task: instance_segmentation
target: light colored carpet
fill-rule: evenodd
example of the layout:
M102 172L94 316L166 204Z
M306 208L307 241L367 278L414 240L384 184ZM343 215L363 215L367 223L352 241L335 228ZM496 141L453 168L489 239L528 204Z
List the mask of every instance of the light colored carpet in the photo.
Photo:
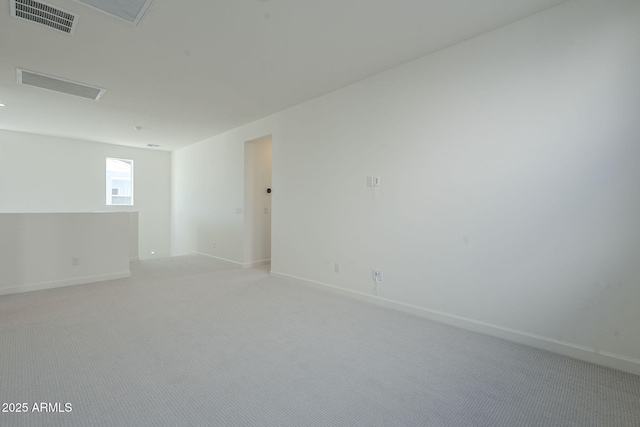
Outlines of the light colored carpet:
M0 413L0 426L506 426L640 426L640 377L478 334L468 332L308 286L269 276L266 269L233 269L221 262L199 257L182 257L134 263L128 279L0 297L0 401L29 403L29 413ZM72 403L71 413L33 413L32 407L35 402Z

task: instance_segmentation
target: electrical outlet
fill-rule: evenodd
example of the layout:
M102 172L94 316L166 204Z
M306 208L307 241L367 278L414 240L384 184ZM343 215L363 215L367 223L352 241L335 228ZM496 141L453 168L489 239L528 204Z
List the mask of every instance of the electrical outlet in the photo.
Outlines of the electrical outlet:
M374 268L373 273L373 277L374 281L378 282L382 282L383 280L383 274L382 270L375 270Z
M72 260L72 266L78 266L79 264L79 257L77 257L73 256L71 262Z

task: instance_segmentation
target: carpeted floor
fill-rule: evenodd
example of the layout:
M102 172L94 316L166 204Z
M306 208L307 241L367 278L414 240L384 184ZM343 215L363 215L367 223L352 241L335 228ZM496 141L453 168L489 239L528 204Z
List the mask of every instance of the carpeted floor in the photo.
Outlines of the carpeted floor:
M466 331L268 275L267 269L233 269L226 264L202 257L180 257L132 263L132 278L0 297L0 399L5 410L17 409L9 403L26 403L26 413L0 412L0 426L506 426L640 426L640 377Z

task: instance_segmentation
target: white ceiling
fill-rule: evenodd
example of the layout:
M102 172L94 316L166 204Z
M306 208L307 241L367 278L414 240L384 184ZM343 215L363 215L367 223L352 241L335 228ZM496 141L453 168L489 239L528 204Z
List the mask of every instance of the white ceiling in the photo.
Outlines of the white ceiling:
M362 79L561 3L567 0L366 0L155 0L137 26L97 11L73 0L49 0L45 2L79 15L76 33L69 35L10 15L9 0L1 0L6 3L0 7L0 102L7 105L0 109L0 129L26 132L141 147L151 143L160 145L162 150L174 150L335 90ZM104 88L106 92L98 102L36 88L16 85L16 67Z

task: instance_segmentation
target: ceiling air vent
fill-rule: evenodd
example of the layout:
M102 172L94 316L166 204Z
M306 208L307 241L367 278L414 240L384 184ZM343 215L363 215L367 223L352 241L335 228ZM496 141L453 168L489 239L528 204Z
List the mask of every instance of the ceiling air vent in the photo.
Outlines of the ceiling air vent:
M17 74L18 84L26 85L50 90L67 94L95 100L99 100L104 93L105 89L86 85L34 72L17 68Z
M120 18L137 25L140 20L150 5L153 0L75 0L98 10Z
M78 15L69 12L49 4L31 0L10 0L11 15L44 25L61 31L68 34L73 34L76 26Z

